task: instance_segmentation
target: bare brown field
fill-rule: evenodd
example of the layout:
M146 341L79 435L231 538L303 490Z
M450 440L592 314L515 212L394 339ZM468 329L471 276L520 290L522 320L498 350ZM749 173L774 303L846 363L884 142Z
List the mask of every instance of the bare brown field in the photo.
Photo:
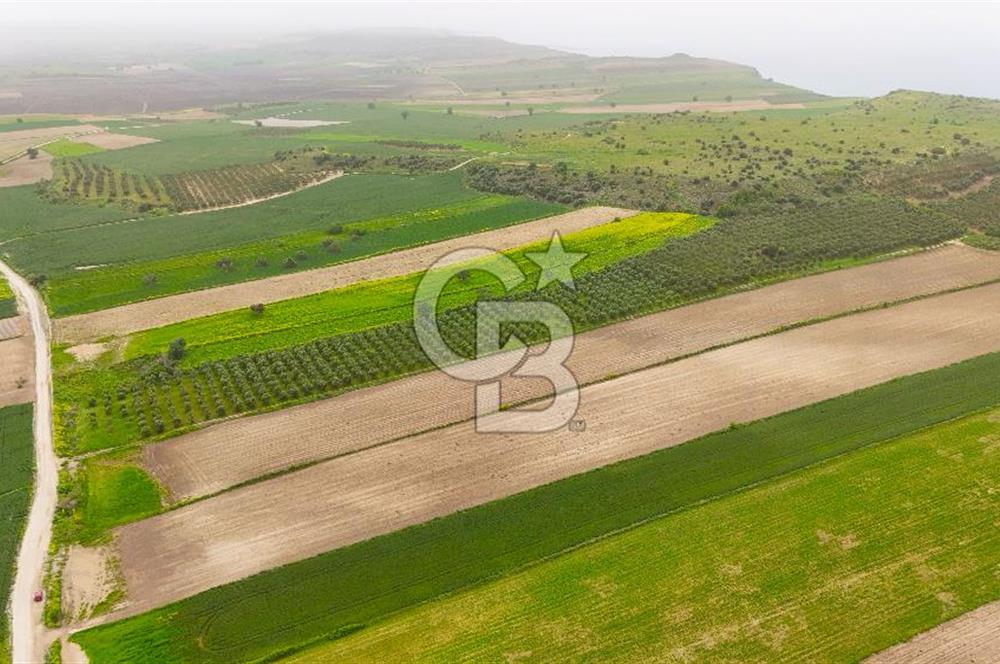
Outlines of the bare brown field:
M505 97L493 94L489 96L469 96L457 98L420 99L411 103L418 104L469 106L519 104L532 104L579 103L592 102L600 98L600 92L584 93L576 92L564 94L558 94L548 93L542 94L527 92L520 94L514 92Z
M170 121L199 120L206 120L224 118L229 117L224 114L216 112L203 108L192 108L188 109L164 112L153 114L142 114L128 117L132 117Z
M0 407L29 402L34 399L34 349L29 327L23 317L3 320L5 328L15 325L18 329L17 336L0 341ZM10 334L9 328L4 334Z
M92 547L72 546L67 550L64 576L65 582L62 587L62 609L71 621L79 621L86 618L114 589L113 568L109 568L108 549L104 547Z
M528 110L510 109L496 110L488 109L466 108L458 111L459 114L464 115L482 116L496 119L500 119L510 117L529 116Z
M993 602L925 632L904 643L877 654L865 660L866 664L989 664L1000 662L1000 602Z
M24 319L20 316L17 315L0 319L0 340L12 339L20 336L25 333L27 327L24 322Z
M17 130L0 133L0 161L5 160L18 154L30 147L67 137L73 137L98 133L105 131L96 125L77 125Z
M427 268L436 258L452 250L474 245L499 250L509 249L548 237L554 231L567 234L610 222L615 218L636 215L637 211L608 207L591 207L491 231L461 237L323 268L211 289L186 293L65 318L54 321L56 341L76 344L112 336L119 336L203 316L247 307L255 303L269 303L317 293L349 285L362 280L378 279L413 273Z
M53 174L52 164L53 156L41 150L34 159L29 159L26 155L0 167L0 188L9 187L14 187L29 184L34 184L45 179L51 179Z
M769 110L782 109L802 109L806 107L803 103L796 103L772 104L764 100L745 100L729 102L684 102L640 104L618 104L612 108L610 104L601 106L569 107L561 108L559 112L576 114L613 113L667 113L679 111L691 111L695 112L704 111L716 112Z
M1000 283L836 319L738 344L584 388L578 417L586 422L585 430L520 435L476 434L470 421L327 461L293 473L251 485L115 530L130 600L129 612L141 611L281 565L500 498L577 473L680 443L738 422L756 420L910 374L944 366L1000 349Z
M74 139L74 142L78 142L87 143L108 150L117 150L152 143L159 142L158 139L141 136L105 132L101 132Z
M627 373L689 354L756 336L793 324L1000 278L1000 254L973 249L962 245L949 245L932 251L852 269L813 276L643 317L579 335L568 365L582 383L596 382L610 375ZM177 499L206 495L290 466L346 453L467 419L473 415L471 387L437 371L361 390L330 399L272 413L233 420L146 447L145 463ZM515 402L545 395L550 389L547 384L521 380L504 386L505 399ZM437 395L432 401L420 398L426 394Z

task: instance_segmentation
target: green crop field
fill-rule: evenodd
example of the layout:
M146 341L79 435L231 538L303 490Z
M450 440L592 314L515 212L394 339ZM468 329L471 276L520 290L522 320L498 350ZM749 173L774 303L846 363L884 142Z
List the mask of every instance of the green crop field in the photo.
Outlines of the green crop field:
M44 145L42 149L55 157L77 157L104 152L103 148L84 142L78 142L65 139L61 139L54 142Z
M79 125L80 123L74 119L59 119L55 117L50 118L44 117L30 117L26 120L12 116L0 116L0 133L14 131L18 131L53 127Z
M385 337L383 328L412 331L412 305L418 274L354 286L268 306L263 315L241 310L141 333L129 347L130 362L108 366L68 367L56 390L60 449L94 451L180 430L229 414L290 405L375 380L429 367L410 337L397 341ZM713 223L708 219L680 214L647 213L565 236L566 250L589 254L576 268L577 278L673 240L702 230ZM363 362L364 374L347 382L335 377L340 351L320 339L351 334L373 334L371 341L349 345L350 353L391 346L400 362L389 374L369 374L378 364ZM443 306L455 307L468 304L495 285L489 276L472 271L466 281L454 279L445 293ZM185 337L188 348L184 362L171 372L148 370L147 361L156 363L172 340ZM524 257L525 252L545 250L546 240L509 253L528 275L525 288L534 283L539 269ZM286 360L302 370L274 375L282 356L266 351L294 346ZM314 382L318 371L329 375L325 381ZM244 355L256 353L248 365ZM232 360L232 366L217 361Z
M362 282L349 287L269 305L262 316L243 310L206 317L139 333L133 336L125 351L125 359L161 354L175 338L185 338L189 350L184 363L190 366L212 360L225 359L252 351L256 352L309 342L316 339L409 320L411 316L416 286L421 277L421 273L374 282ZM645 213L562 237L566 251L586 254L586 258L574 267L574 277L605 268L627 258L651 251L670 239L695 233L711 225L713 220L692 215L665 213ZM484 290L500 294L498 283L486 274L474 272L463 282L453 281L445 292L440 307L450 308L474 301ZM527 276L526 285L536 282L539 268L524 256L528 252L544 251L549 243L545 240L507 252Z
M489 118L451 115L442 110L379 103L374 110L364 104L342 104L315 102L247 110L234 115L234 119L251 120L298 111L295 119L347 122L348 124L322 126L310 129L279 129L259 128L233 123L228 119L141 126L135 129L125 128L117 131L156 138L160 141L119 151L110 151L87 158L95 164L153 175L160 175L215 168L269 160L275 152L299 148L308 145L339 149L387 154L407 152L381 141L418 140L425 143L441 142L458 145L463 151L481 152L502 151L508 149L504 144L481 140L480 136L496 127L497 123ZM573 117L543 118L539 115L533 118L517 119L516 126L541 128L553 125L567 125L575 121ZM405 120L402 116L404 109L408 114Z
M30 505L34 468L33 439L33 412L31 404L0 408L0 597L4 598L0 612L0 662L7 662L11 658L8 651L10 621L6 609L13 578L14 567L22 531Z
M822 529L841 539L851 535L844 522L816 522L815 517L832 518L842 503L833 496L846 495L845 518L863 506L870 520L849 526L887 528L883 536L857 531L862 555L905 552L908 543L951 534L974 519L972 544L959 548L954 537L949 551L986 553L975 575L955 589L958 604L946 615L939 604L922 605L913 616L900 611L891 630L876 633L877 639L895 640L949 616L986 599L982 593L1000 594L993 572L998 542L991 524L997 518L995 502L973 492L977 481L991 487L999 457L986 455L988 444L976 439L1000 428L979 418L971 423L976 434L966 441L967 424L951 429L956 450L939 455L935 436L918 435L911 440L870 448L874 444L1000 404L1000 353L904 378L567 479L217 588L158 610L74 635L94 663L125 661L222 662L255 660L323 641L363 626L372 625L405 608L481 583L656 517L681 512L658 523L681 519L708 544L722 540L733 546L763 545L757 538L735 536L728 540L712 527L732 524L738 534L761 522L780 529L796 524L810 539L764 537L763 547L786 553L825 552L815 530ZM730 553L705 559L685 557L676 549L668 562L646 568L647 574L684 584L703 581L702 593L716 587L719 569L745 562L749 576L752 558ZM747 594L736 606L765 607L801 586L803 570L796 566L785 582L770 576L765 591ZM766 523L753 510L772 504L784 505L786 520ZM884 520L878 498L910 529L905 536ZM726 495L790 473L789 479L728 499ZM910 487L885 474L887 468L905 468ZM767 558L754 562L753 572L784 569ZM863 451L798 474L798 470L858 449ZM903 583L900 590L925 592L931 601L937 589ZM872 469L885 479L841 471L837 468ZM687 565L709 564L716 573L695 575ZM836 560L825 560L816 573L836 573ZM968 498L956 509L956 496L949 493L959 484ZM700 541L675 530L678 545ZM851 503L866 492L874 502ZM716 498L723 499L702 508L697 505ZM719 593L740 587L720 585Z
M36 187L28 185L0 189L0 204L5 212L0 217L0 240L9 241L16 238L47 234L74 228L79 228L124 220L130 215L127 211L111 207L84 206L66 203L49 203L36 194ZM33 266L26 266L25 268L29 273Z
M283 661L293 663L344 661L501 661L513 652L524 652L539 660L643 661L669 652L679 660L764 662L855 661L1000 597L997 561L1000 557L1000 501L995 494L1000 465L1000 410L942 425L842 457L751 490L653 522L475 590L407 611L369 629Z
M409 177L361 174L348 176L257 205L193 215L154 216L111 224L86 224L27 235L3 246L12 263L26 272L47 275L56 294L56 314L89 310L86 297L102 300L101 307L190 289L183 281L172 285L173 291L159 286L159 274L147 272L135 282L123 282L118 275L106 278L107 271L76 268L111 265L130 271L130 264L155 262L174 257L228 251L251 245L251 251L259 251L266 242L268 253L309 267L309 258L295 259L297 252L282 253L282 239L293 235L300 244L306 235L319 246L324 233L339 225L359 231L358 248L346 248L344 258L373 254L552 214L565 209L558 205L540 202L522 202L483 194L463 186L461 172ZM422 222L434 217L433 210L456 205L466 201L474 213L478 204L496 210L462 216L453 224L430 225ZM90 293L82 282L93 277L98 285L127 291L122 295L98 291ZM59 301L59 284L62 277L71 281L73 291L70 302ZM228 282L224 274L205 279L205 272L225 272L212 265L209 271L202 264L202 277L210 286ZM251 276L246 271L231 275L230 281L244 280ZM313 260L322 265L342 257L317 259L313 250ZM81 206L77 210L107 211L112 209ZM93 213L115 220L125 215ZM45 207L76 207L42 204L42 213Z
M301 146L300 143L281 136L255 136L251 128L222 120L212 121L162 123L149 122L132 125L138 128L124 128L116 131L157 139L159 142L136 146L126 150L110 151L88 157L88 161L98 165L150 175L160 175L225 167L240 164L263 162L271 159L275 152Z
M0 275L0 319L8 318L17 315L17 302L14 294L6 280Z
M104 449L155 436L174 435L202 422L230 415L284 407L431 368L408 320L391 321L400 314L384 309L359 313L362 324L383 322L375 327L316 338L325 329L333 333L337 325L354 326L354 320L312 305L328 296L316 295L278 309L274 327L268 330L267 313L256 322L247 311L221 316L234 326L235 338L214 348L194 349L194 358L187 366L165 365L156 357L136 358L130 362L68 371L56 385L57 445L66 452ZM574 290L555 285L536 292L512 292L504 298L546 300L562 307L578 332L754 285L853 264L870 257L897 250L929 245L961 235L963 229L941 215L900 203L860 197L786 214L757 216L751 219L726 219L696 234L670 238L654 249L606 265L576 278ZM458 303L438 315L443 336L456 351L470 358L474 353L475 303ZM207 330L197 330L203 321L190 323L197 343L206 344L227 333L209 318ZM172 341L173 332L151 332L156 342L139 345L140 352L154 352L157 346ZM523 340L537 344L546 340L537 326L518 330ZM222 360L193 364L199 353ZM300 334L311 341L291 346ZM389 304L389 300L379 293L379 304ZM256 324L261 335L248 334Z
M564 211L564 206L501 195L473 195L451 202L448 193L438 204L371 218L359 217L343 222L336 212L318 218L313 228L277 237L206 252L191 253L164 259L127 263L81 271L52 279L45 293L55 315L72 315L162 296L302 271L541 218ZM230 210L226 218L238 218ZM369 176L388 179L393 176Z
M93 581L73 563L74 546L104 547L119 530L184 507L150 469L149 445L239 418L262 422L263 445L282 446L268 413L377 386L434 369L418 339L413 312L436 306L438 331L457 357L476 357L479 302L548 303L567 315L576 334L799 277L876 262L958 241L982 250L1000 250L1000 100L900 89L876 98L833 98L763 77L755 67L677 53L668 57L593 57L477 37L395 31L379 37L347 31L253 46L183 49L147 63L125 55L2 64L0 141L24 150L10 131L35 130L38 143L60 138L58 127L86 122L153 141L118 150L65 139L43 145L39 168L4 167L4 183L39 181L0 189L0 258L37 287L55 321L52 387L55 443L61 462L45 612L49 628L74 632L93 601L76 596ZM1000 352L714 434L262 573L146 613L72 634L95 662L515 660L851 661L999 596L996 482L1000 429ZM461 266L435 302L414 302L422 274L372 275L303 298L225 305L230 284L247 294L263 279L317 282L325 267L340 275L363 273L367 257L390 263L397 251L492 231L596 204L636 210L636 215L563 237L566 252L587 255L573 266L573 284L542 281L530 254L547 248L541 237L506 252L525 279L508 290L474 261ZM68 317L171 307L184 292L221 302L218 314L77 342ZM117 583L95 612L126 608L125 579L143 562L125 550L105 568ZM544 321L502 322L500 336L536 346L551 341ZM14 294L0 281L0 319L17 313ZM15 448L4 440L9 409L0 410L0 456ZM26 498L23 486L5 491L0 469L0 499ZM26 113L29 109L75 110L79 116Z
M461 173L408 177L357 175L346 177L281 198L242 208L182 216L154 216L112 225L95 225L35 235L8 243L4 248L15 264L28 266L53 276L73 272L76 266L145 261L235 246L310 230L325 230L336 223L346 223L466 200L483 195L463 186Z

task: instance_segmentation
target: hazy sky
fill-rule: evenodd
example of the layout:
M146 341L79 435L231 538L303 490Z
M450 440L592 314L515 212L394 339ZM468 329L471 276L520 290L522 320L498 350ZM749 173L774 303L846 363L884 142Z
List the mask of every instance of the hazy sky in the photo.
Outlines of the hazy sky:
M513 41L538 44L590 54L659 56L679 52L734 61L757 67L766 76L833 95L876 95L902 87L1000 98L1000 3L727 3L611 2L201 3L48 3L35 1L30 3L0 3L0 42L29 41L48 48L69 38L107 44L116 39L134 43L207 40L213 36L227 38L365 27L422 27L501 37Z

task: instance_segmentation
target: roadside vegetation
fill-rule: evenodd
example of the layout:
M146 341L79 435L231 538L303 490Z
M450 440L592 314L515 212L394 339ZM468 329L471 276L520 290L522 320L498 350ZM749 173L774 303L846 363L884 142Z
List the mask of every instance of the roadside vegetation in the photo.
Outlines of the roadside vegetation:
M378 634L378 622L403 609L495 579L650 520L673 514L622 537L641 537L665 524L681 523L704 536L656 538L652 548L673 560L640 568L619 582L707 583L688 608L699 614L711 610L713 593L734 590L716 583L720 566L758 561L748 553L704 558L681 556L683 547L722 542L759 547L764 554L783 541L803 561L819 553L836 556L816 570L816 584L834 580L857 563L841 544L859 524L852 509L845 509L844 521L815 522L841 506L832 496L865 494L881 508L866 510L869 517L886 509L920 517L900 519L910 534L872 540L856 531L862 562L882 553L896 557L908 541L938 541L935 534L968 525L964 519L994 520L988 501L961 505L951 490L960 492L997 473L980 437L997 433L998 424L982 417L898 442L876 444L1000 405L1000 390L994 378L1000 367L1000 355L992 354L949 367L904 378L573 477L224 586L142 615L74 635L94 662L154 659L161 661L245 661L287 655L366 627ZM954 613L1000 593L991 574L999 545L990 527L968 526L982 536L963 549L959 537L947 537L949 552L972 552L981 563L957 591ZM940 606L932 601L916 615L898 618L891 631L876 631L879 639L899 640L922 626L941 621ZM790 503L804 519L776 521L758 532L751 505L779 504L787 518ZM745 601L763 609L786 598L787 584L772 580L769 591L746 594ZM911 485L877 477L889 467L912 467ZM774 529L794 525L809 538L774 539ZM940 589L906 583L908 596L933 598ZM708 575L680 571L681 560L686 565L709 564L716 572ZM712 529L732 524L741 521L732 539ZM576 597L565 584L550 597ZM589 546L556 560L589 555ZM867 527L890 528L890 523L867 521ZM527 572L545 574L549 562ZM817 534L817 528L831 534L825 543ZM830 619L828 629L840 629L843 623ZM840 620L859 612L836 612ZM775 572L783 567L770 563L763 566ZM555 575L570 584L574 575ZM834 458L831 463L795 473ZM739 492L768 481L759 489ZM706 509L715 516L700 519Z
M20 541L30 506L33 482L34 465L33 432L33 409L31 403L0 408L0 597L4 598L0 619L0 662L10 662L10 617L7 611L7 599L10 595Z
M17 302L14 294L6 280L0 275L0 319L12 317L17 315Z

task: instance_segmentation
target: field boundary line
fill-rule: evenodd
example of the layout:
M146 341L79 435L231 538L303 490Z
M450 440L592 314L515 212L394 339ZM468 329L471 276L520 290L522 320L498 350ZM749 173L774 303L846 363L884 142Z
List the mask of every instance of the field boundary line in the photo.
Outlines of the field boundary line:
M245 207L291 195L329 182L347 175L344 171L336 171L326 175L320 179L306 184L297 188L263 197L253 199L239 203L200 209L183 211L174 214L181 216L186 216L223 210Z
M208 298L214 294L231 292L253 285L256 292L274 284L282 285L290 282L322 279L328 273L372 259L385 260L389 257L402 255L406 252L424 252L438 245L444 245L441 251L460 241L483 242L482 237L491 234L501 237L514 230L527 228L532 224L543 225L563 216L597 214L604 210L622 219L637 215L641 211L607 206L590 206L582 208L560 211L465 235L458 235L383 251L306 270L301 270L258 279L248 279L228 284L139 300L111 308L54 318L56 343L79 344L109 336L122 336L163 327L188 320L235 311L243 307L229 304L196 315L137 328L130 327L125 331L104 329L94 332L68 334L63 330L77 322L89 319L113 318L115 313L130 307L151 306L154 302L165 311L172 311L173 305L185 298ZM254 293L251 303L271 304L335 290L339 287L323 283L297 289L292 296L282 293L270 296L265 293ZM394 271L351 280L345 287L361 282L409 275L411 270L402 272ZM614 223L612 218L589 224L578 230ZM514 249L529 242L519 243L504 249ZM421 272L419 268L411 273Z
M658 521L785 479L798 473L823 466L875 447L889 444L911 436L918 435L929 430L990 412L1000 406L1000 401L991 405L967 411L960 415L861 445L829 456L790 470L781 472L693 502L684 506L668 510L646 517L543 556L500 573L491 575L457 589L436 595L382 615L375 621L364 626L366 628L379 624L400 613L484 586L497 580L518 574L576 551ZM114 615L108 614L74 626L67 631L69 635L105 624L127 619L135 616L126 608ZM744 423L738 426L749 426L787 415L793 412L818 407L824 403L877 387L876 385L777 414ZM900 377L887 382L904 379L908 377L938 371L970 361L964 360L954 364ZM571 475L518 493L523 493L568 480ZM207 592L246 581L245 577L201 592ZM727 429L719 429L691 440L697 440L715 435ZM266 570L270 572L303 562L297 561ZM649 454L612 463L608 466L636 460ZM147 609L144 613L168 606L177 602L171 602L158 608ZM484 504L506 500L516 493ZM271 661L267 655L255 662ZM316 642L326 641L327 637L320 637ZM467 509L475 509L483 505L478 505ZM988 353L980 357L1000 353ZM385 536L379 535L372 539Z
M219 424L269 414L335 398L353 392L429 373L435 369L429 368L407 372L329 393L313 395L297 400L274 405L251 412L238 413L180 428L162 436L156 436L127 444L87 451L71 458L84 459L113 452L117 450L138 449L154 444L168 441L186 434L206 429ZM685 359L715 350L834 319L938 296L991 285L1000 282L1000 277L972 284L897 300L892 300L867 307L837 313L830 316L801 321L765 332L649 364L631 371L606 375L599 379L584 382L580 387L586 387ZM610 324L577 331L577 334L583 334L697 304L794 280L838 271L843 268L834 267L820 272L801 274L755 284L751 287L738 287L712 296L695 299L672 308L644 312ZM410 436L439 430L470 420L466 419L433 427L357 450L296 465L297 469L403 439ZM879 263L900 257L896 253L875 257L869 261L859 263L858 267ZM527 405L548 397L505 403L505 408ZM906 256L929 252L951 243L942 244L905 253ZM981 252L993 253L988 250L976 249ZM287 470L278 472L284 475ZM213 495L230 490L226 489Z
M968 418L987 413L995 409L1000 401L990 406L985 407L901 434L862 445L853 449L835 454L792 470L782 472L700 500L638 520L626 526L620 527L518 566L499 574L495 574L457 589L445 592L438 595L385 614L370 624L365 624L365 628L377 625L400 613L475 589L503 578L512 576L600 542L670 517L786 479L798 473L821 467L857 453L879 446L891 444L907 437L915 435ZM762 422L794 411L787 412L748 422L741 426ZM241 579L222 586L217 586L209 590L242 582L247 579ZM692 440L717 434L726 429L721 429ZM802 408L813 408L825 402L821 401ZM564 478L547 484L553 484L570 478ZM256 661L268 661L268 655ZM269 569L269 572L288 565ZM115 621L129 617L125 615ZM320 642L328 640L324 638L316 641Z
M985 282L873 305L831 315L778 327L768 331L655 362L633 370L609 375L579 384L581 389L609 382L628 376L676 363L697 356L790 331L863 313L885 309L1000 283L1000 277ZM469 417L401 435L353 450L306 461L264 474L211 493L182 500L168 506L157 514L166 513L243 488L295 473L317 465L404 441L409 438L444 430L471 421L475 417ZM162 439L141 442L89 452L74 459L79 459L115 453L122 450L140 450L149 445L169 440L179 436L170 436ZM220 423L286 409L287 407L262 412L240 415L213 421L193 428L183 433L205 429ZM551 399L552 394L535 398L502 404L505 409L528 406ZM426 372L417 372L364 385L370 388ZM334 398L353 390L348 390L338 394L296 404L292 407Z

